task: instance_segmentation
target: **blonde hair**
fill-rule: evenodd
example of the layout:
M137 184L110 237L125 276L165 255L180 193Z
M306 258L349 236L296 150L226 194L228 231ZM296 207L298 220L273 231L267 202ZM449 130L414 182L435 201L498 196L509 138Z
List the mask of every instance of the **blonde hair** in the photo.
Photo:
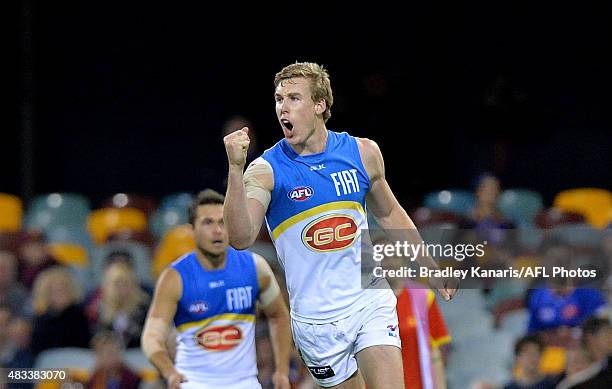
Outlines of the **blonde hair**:
M80 302L81 292L80 288L73 278L69 270L61 266L54 266L43 271L37 276L33 285L33 301L34 309L37 314L43 314L47 312L50 306L51 294L51 289L54 284L63 282L68 289L68 292L71 298L72 303Z
M115 262L108 266L104 274L102 286L102 295L99 320L103 323L111 323L119 312L124 312L130 314L135 311L142 302L146 301L147 297L146 293L141 289L136 279L134 271L129 265L119 262ZM113 281L119 278L123 278L129 283L131 290L127 297L118 298L113 282Z
M329 75L326 69L322 66L316 63L304 62L301 63L297 62L285 67L279 72L275 76L274 82L275 88L283 81L293 78L304 78L310 81L312 100L317 104L322 98L326 103L326 108L322 115L325 123L331 116L331 107L333 104L333 95L330 83Z

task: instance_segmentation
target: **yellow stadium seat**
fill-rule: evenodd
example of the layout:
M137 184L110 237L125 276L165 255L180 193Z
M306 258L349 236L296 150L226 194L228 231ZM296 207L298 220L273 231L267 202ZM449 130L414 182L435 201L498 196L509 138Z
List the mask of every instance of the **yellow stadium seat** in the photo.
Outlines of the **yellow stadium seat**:
M77 244L69 243L52 243L48 245L52 255L62 264L70 266L86 267L89 263L88 259L87 250L82 246Z
M0 193L0 232L16 232L20 230L22 225L23 209L23 202L16 196L5 193Z
M578 188L563 191L557 194L554 200L554 206L559 209L566 212L574 212L582 215L586 218L587 222L596 228L602 228L606 226L610 223L610 215L612 211L612 192L603 189L593 188Z
M152 273L155 278L157 278L165 267L180 256L195 249L195 243L193 239L193 233L190 225L183 225L172 228L164 235L155 253L152 265Z
M99 245L103 243L113 234L126 230L138 232L146 231L147 227L147 218L143 211L133 208L104 208L93 211L89 216L87 225L88 230L94 242Z

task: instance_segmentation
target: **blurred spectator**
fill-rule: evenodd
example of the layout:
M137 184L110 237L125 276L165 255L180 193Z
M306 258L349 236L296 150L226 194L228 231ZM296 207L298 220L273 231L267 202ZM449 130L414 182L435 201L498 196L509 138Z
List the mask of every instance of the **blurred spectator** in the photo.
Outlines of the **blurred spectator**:
M505 235L501 229L513 228L513 224L509 221L504 219L498 208L498 201L501 189L499 180L493 175L489 173L484 173L477 178L475 192L475 203L474 207L471 211L468 219L462 221L459 226L463 229L474 229L479 239L486 239L493 243L499 243L503 241Z
M31 314L30 304L29 302L30 298L29 293L25 287L18 283L17 278L17 258L9 251L0 251L0 304L7 304L14 313L19 316Z
M12 353L9 334L8 330L9 324L12 319L12 311L10 307L6 305L0 305L0 367L4 367L6 363L10 358L10 354Z
M579 382L567 387L574 389L608 389L612 387L612 329L610 325L610 321L606 318L600 318L594 317L585 321L582 327L583 335L582 340L587 351L593 362L583 373Z
M31 323L27 320L21 317L14 317L9 325L8 330L11 346L11 358L5 363L5 367L10 368L31 368L34 364L34 355L30 348L32 329Z
M490 173L483 173L476 179L475 192L475 204L470 214L472 221L477 225L484 224L490 226L511 226L510 222L504 219L498 208L498 202L501 191L501 186L497 177Z
M530 335L519 339L516 344L514 352L517 375L513 380L505 385L503 389L551 389L555 388L556 382L553 378L542 376L539 371L540 358L543 348L543 342L536 336Z
M527 305L530 313L529 326L529 332L555 329L562 326L575 327L580 325L585 319L594 314L605 305L605 300L603 294L599 290L588 288L575 288L570 285L560 286L557 284L552 287L546 287L532 290L528 297Z
M123 360L123 353L122 340L114 333L107 331L103 331L96 334L91 343L96 355L96 360L95 369L88 383L87 387L91 389L105 389L110 388L135 389L139 387L140 381L140 377L134 372L127 367Z
M567 349L566 368L565 374L564 376L555 389L567 389L584 380L591 374L588 370L592 363L593 362L588 352L582 345L580 345Z
M46 269L59 264L51 255L45 242L43 233L39 230L25 231L19 249L19 280L26 288L31 289L35 279L39 273Z
M109 264L105 271L99 294L89 302L86 308L87 316L96 332L103 329L115 332L124 343L125 347L139 347L141 335L148 307L150 303L150 297L138 284L133 268L125 262L118 260Z
M66 268L58 266L43 271L37 278L34 284L33 297L35 313L32 338L32 349L35 354L50 348L61 347L88 347L90 338L87 321L79 303L79 291L77 285Z
M527 298L527 306L530 313L529 332L548 330L553 330L563 326L574 327L581 325L583 321L605 306L605 298L600 290L589 288L576 288L572 279L557 276L548 279L548 284L540 284L538 288L531 290ZM544 248L542 263L550 269L554 266L567 266L571 263L572 255L572 250L570 246L562 242L556 241L549 241Z

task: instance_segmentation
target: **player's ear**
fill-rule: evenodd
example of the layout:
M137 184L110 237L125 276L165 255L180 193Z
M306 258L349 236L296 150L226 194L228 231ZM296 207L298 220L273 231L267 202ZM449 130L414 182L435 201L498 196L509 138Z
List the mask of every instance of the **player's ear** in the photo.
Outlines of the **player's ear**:
M324 99L320 99L319 101L315 103L315 113L319 115L323 114L327 108L326 100Z

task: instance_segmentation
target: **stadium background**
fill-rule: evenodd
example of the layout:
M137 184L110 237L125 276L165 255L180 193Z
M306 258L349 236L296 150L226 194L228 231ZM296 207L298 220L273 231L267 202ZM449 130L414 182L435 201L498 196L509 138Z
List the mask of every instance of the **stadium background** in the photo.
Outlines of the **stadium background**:
M263 11L259 5L234 2L178 5L86 3L73 4L25 1L3 3L12 46L5 52L10 71L3 73L9 98L7 120L2 131L0 191L20 196L26 208L35 195L53 192L77 192L88 198L95 210L116 192L138 193L160 201L166 195L184 191L194 193L207 186L222 191L226 165L220 132L226 119L242 114L254 124L260 150L271 146L281 135L273 113L273 75L283 66L297 60L312 60L328 66L336 99L329 127L376 139L385 155L388 179L401 202L409 210L421 205L426 194L440 189L457 188L473 192L475 175L488 170L499 177L504 188L525 188L541 194L545 207L551 206L556 194L568 188L593 187L609 189L612 178L610 95L612 80L608 51L611 43L610 4L545 5L477 2L470 5L409 4L400 9L398 5L298 5L280 4Z

